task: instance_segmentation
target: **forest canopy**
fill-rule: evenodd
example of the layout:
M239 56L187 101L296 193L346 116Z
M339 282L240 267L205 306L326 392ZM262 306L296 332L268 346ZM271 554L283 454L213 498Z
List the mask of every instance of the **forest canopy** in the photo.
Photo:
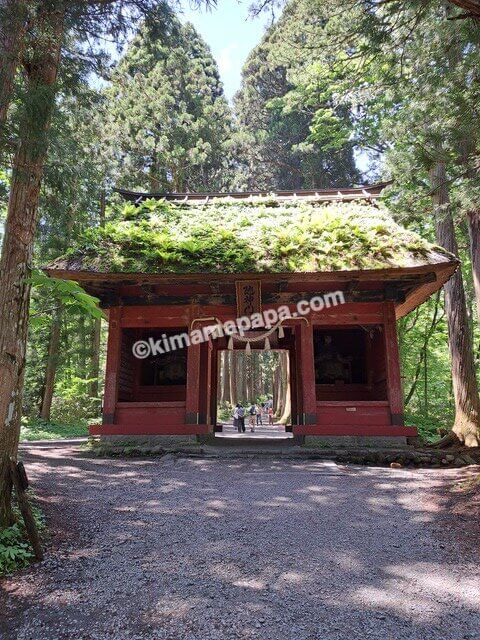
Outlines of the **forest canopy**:
M190 23L183 24L168 5L161 3L156 12L143 23L113 71L100 116L106 155L110 162L109 171L117 185L147 189L154 191L179 191L218 190L227 188L230 177L228 148L231 140L233 124L231 110L224 95L217 66L208 46Z

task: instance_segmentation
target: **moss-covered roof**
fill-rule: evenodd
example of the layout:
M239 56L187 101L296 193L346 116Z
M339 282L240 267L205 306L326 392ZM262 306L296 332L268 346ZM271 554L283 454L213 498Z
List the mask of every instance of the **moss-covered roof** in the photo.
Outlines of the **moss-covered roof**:
M186 274L191 273L265 273L316 272L414 267L451 261L455 259L442 249L432 245L418 235L399 226L382 206L374 206L367 201L333 202L298 201L294 198L281 201L273 197L244 200L221 198L202 203L155 200L146 200L139 204L127 203L113 213L116 221L87 232L81 244L49 265L49 270L88 271L103 273Z

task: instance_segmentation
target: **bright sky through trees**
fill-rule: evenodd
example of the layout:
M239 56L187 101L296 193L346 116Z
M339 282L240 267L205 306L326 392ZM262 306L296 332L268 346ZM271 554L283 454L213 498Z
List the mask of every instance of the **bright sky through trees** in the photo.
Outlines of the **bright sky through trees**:
M252 0L245 0L241 3L234 0L223 0L219 3L217 8L207 9L194 8L187 0L183 0L181 4L182 10L179 16L182 21L190 21L201 35L210 47L218 65L226 96L230 101L240 86L241 69L249 53L260 41L265 29L271 22L272 16L266 13L262 14L258 17L250 17L249 10Z

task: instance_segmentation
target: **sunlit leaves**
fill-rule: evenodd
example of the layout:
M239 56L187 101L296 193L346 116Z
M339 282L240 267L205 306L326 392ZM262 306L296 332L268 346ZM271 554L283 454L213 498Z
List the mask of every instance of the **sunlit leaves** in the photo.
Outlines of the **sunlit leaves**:
M40 296L48 303L41 305L48 307L46 311L36 313L35 306L31 315L31 322L34 327L50 322L53 310L60 305L74 312L79 312L93 318L104 318L103 313L98 306L98 299L86 293L83 289L77 282L70 280L65 280L47 276L46 274L36 269L32 271L31 280L34 295Z

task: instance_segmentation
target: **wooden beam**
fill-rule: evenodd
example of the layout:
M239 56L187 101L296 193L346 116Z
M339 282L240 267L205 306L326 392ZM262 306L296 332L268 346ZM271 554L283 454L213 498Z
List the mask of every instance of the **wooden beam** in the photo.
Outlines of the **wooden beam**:
M396 310L396 317L398 319L406 315L414 309L424 302L447 282L459 266L459 262L444 265L443 269L436 270L437 277L436 281L428 282L411 288L407 294L405 302L397 305Z
M234 274L184 274L102 273L45 268L44 271L51 276L80 282L87 292L104 300L104 307L108 308L123 301L118 297L118 288L148 285L160 287L173 287L188 286L207 287L210 292L216 295L229 295L228 288L233 288L235 280L240 276L244 278L256 278L262 281L263 290L267 295L267 288L275 287L280 294L288 289L302 291L308 287L311 292L336 288L341 289L350 288L349 294L355 296L355 287L350 286L353 281L360 289L362 283L374 284L383 281L385 289L389 283L405 292L405 300L400 297L394 300L397 306L397 318L401 317L415 308L441 287L451 276L458 267L459 261L442 256L436 263L414 267L309 273L289 273L267 274L254 273ZM392 295L387 289L384 300L391 299ZM130 304L135 305L137 300L132 300ZM158 304L157 300L152 300L152 304ZM146 301L142 299L141 304L145 305ZM202 302L205 298L196 298ZM355 299L361 301L361 296ZM165 292L157 294L163 296Z
M459 264L458 260L443 258L437 262L411 267L334 271L329 271L305 273L262 273L251 272L239 273L198 273L176 274L146 274L141 272L123 273L94 272L90 271L44 268L44 272L51 276L83 282L93 283L101 281L110 283L115 282L127 285L133 285L147 283L166 283L177 284L183 282L202 284L213 281L233 284L240 277L247 279L258 279L264 282L276 282L280 280L287 282L313 282L317 283L326 282L349 282L353 280L364 281L378 281L397 280L405 276L423 275L440 271L449 266L455 268Z
M383 182L359 187L347 187L340 190L334 189L296 190L276 190L273 195L269 190L260 191L185 193L139 192L118 188L114 190L125 199L137 203L149 198L172 201L183 205L208 203L213 198L227 198L231 200L243 200L261 197L266 198L273 198L278 201L304 199L317 201L328 200L361 200L379 197L383 189L391 182Z
M148 296L136 295L129 296L125 295L108 294L102 297L101 304L102 308L121 306L153 306L162 305L171 306L195 304L200 306L215 305L231 306L235 304L235 295L211 295L207 294L201 295L159 295L149 294ZM355 290L345 291L345 302L375 302L392 301L400 303L405 302L405 293L396 283L380 289ZM263 305L294 304L301 300L309 300L315 295L323 295L328 292L319 290L315 294L308 292L291 293L285 292L280 293L265 292L262 296Z

